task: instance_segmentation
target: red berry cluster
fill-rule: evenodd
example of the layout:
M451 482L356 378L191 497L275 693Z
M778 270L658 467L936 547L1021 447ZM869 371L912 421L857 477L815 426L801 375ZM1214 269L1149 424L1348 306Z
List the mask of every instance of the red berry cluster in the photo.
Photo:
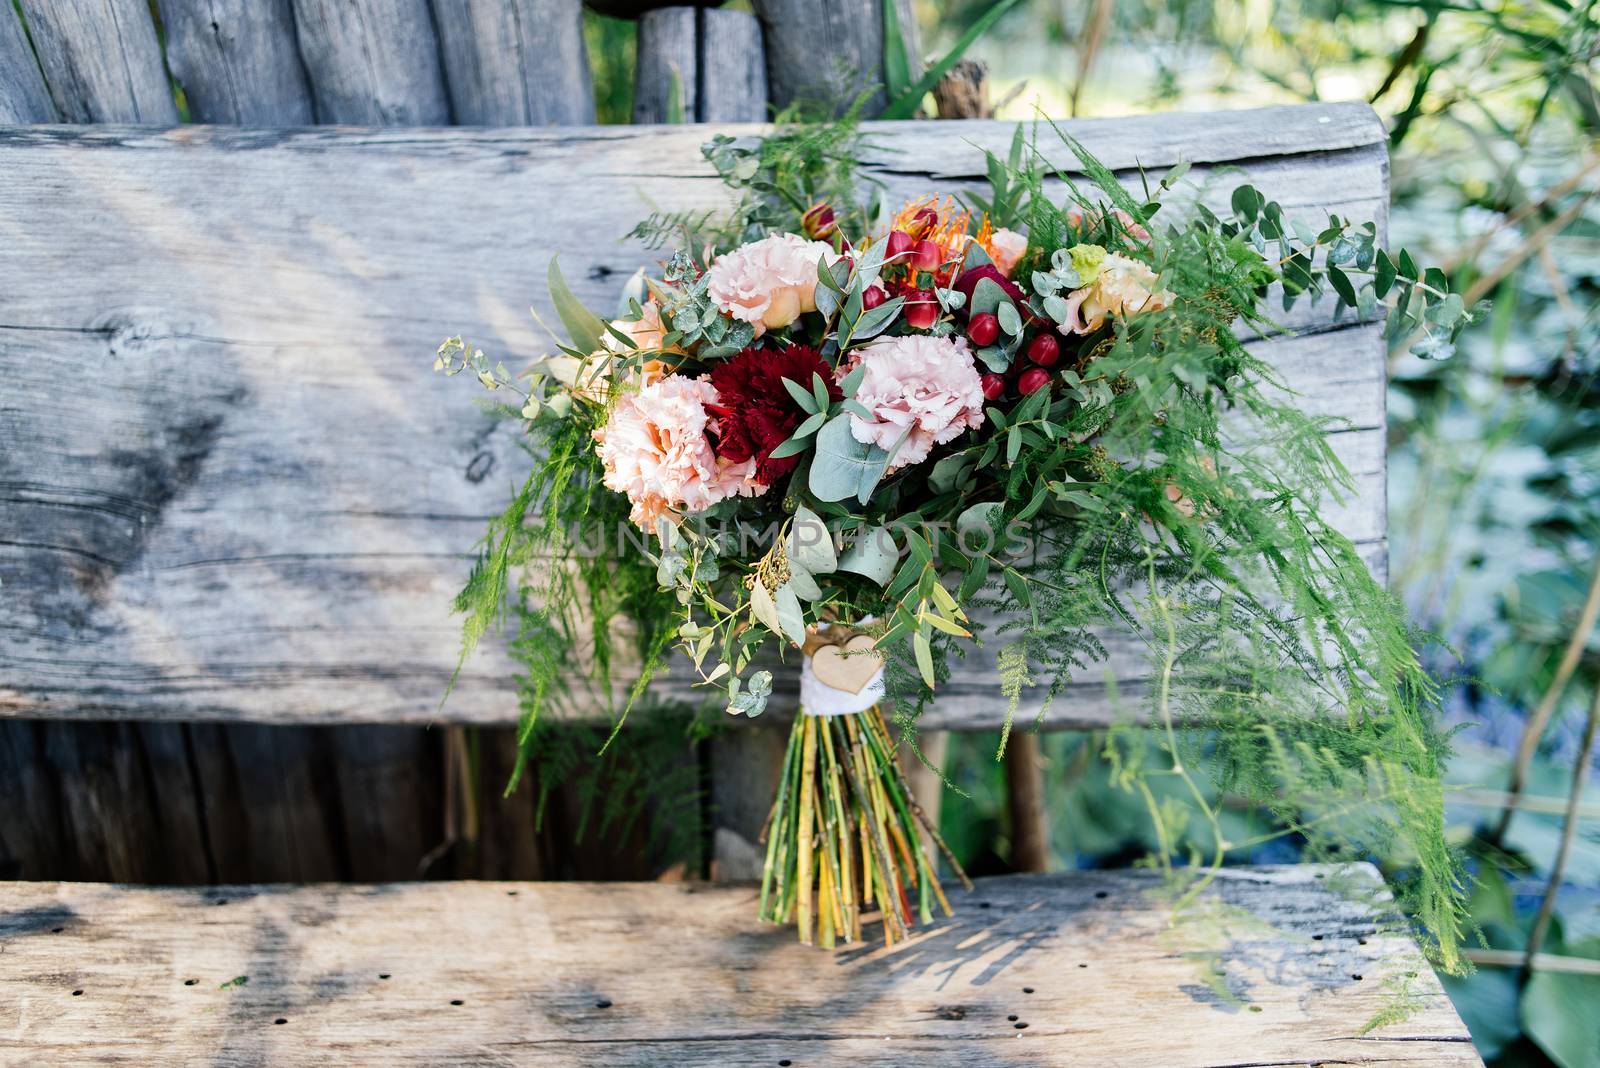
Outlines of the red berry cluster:
M985 399L992 401L1000 400L1007 393L1008 385L1020 395L1027 396L1048 385L1051 377L1050 369L1060 360L1060 344L1053 332L1037 333L1028 343L1025 350L1027 362L1015 361L1009 373L1012 381L1008 384L1006 375L991 372L980 376ZM998 321L993 314L981 313L969 319L967 335L974 345L981 347L992 344L998 335Z
M937 213L925 208L910 224L917 234L901 229L891 231L886 240L886 265L883 273L886 281L905 302L904 315L906 323L914 329L930 329L940 316L940 308L933 287L946 283L954 268L949 266L944 249L938 243L918 235L929 231L937 222ZM882 290L867 290L863 306L869 309L883 302L885 295Z

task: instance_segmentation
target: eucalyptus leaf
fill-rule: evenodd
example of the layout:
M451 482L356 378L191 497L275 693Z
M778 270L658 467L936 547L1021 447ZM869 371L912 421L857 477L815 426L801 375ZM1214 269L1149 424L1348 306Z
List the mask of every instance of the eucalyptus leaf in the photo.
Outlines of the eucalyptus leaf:
M811 574L829 574L837 567L837 561L832 534L822 520L808 508L801 504L795 513L785 545L785 550L791 562L797 562Z
M827 502L842 501L853 495L864 501L881 478L888 463L889 454L877 446L857 441L851 432L849 415L841 414L827 422L816 436L815 453L809 473L809 489L817 499Z
M775 634L783 634L783 627L772 595L758 576L751 589L750 607L754 616L762 625Z
M839 558L837 569L862 575L883 586L892 579L902 551L888 528L880 526L862 531L851 546Z
M786 582L773 595L777 617L783 633L796 645L804 644L806 632L803 611L796 592L790 583Z
M971 315L988 313L994 314L1001 303L1009 303L1010 299L1005 290L991 278L985 277L978 280L973 290L969 310Z

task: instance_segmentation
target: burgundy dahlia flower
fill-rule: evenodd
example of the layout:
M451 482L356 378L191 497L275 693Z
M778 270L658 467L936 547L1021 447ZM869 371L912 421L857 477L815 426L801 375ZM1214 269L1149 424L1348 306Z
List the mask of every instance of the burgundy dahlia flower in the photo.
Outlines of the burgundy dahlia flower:
M799 463L799 455L773 459L770 453L791 436L807 415L781 382L786 378L809 390L815 373L823 378L831 400L840 400L843 395L827 364L816 351L804 345L792 344L779 351L749 347L711 370L711 379L719 399L713 409L712 439L716 455L734 464L756 459L755 482L767 486L792 472Z

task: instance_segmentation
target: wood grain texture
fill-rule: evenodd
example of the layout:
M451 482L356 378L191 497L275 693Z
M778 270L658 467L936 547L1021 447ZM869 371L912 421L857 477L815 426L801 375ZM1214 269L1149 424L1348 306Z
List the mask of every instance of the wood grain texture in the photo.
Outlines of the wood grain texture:
M179 116L146 0L23 0L22 8L56 112L63 122L174 124Z
M455 629L446 605L468 569L464 551L525 468L513 428L482 415L473 391L431 376L429 355L441 336L458 330L511 365L547 348L519 308L542 300L544 263L558 252L576 291L594 308L612 307L620 280L654 257L616 239L650 203L690 208L726 203L696 151L705 129L243 131L40 128L0 131L0 166L17 179L0 188L0 231L13 243L0 267L0 362L20 402L0 432L0 494L12 523L0 538L0 653L14 667L0 683L0 714L285 722L432 722L453 660ZM1339 106L1129 121L1072 124L1091 148L1121 166L1137 157L1156 170L1190 149L1218 164L1221 142L1240 155L1242 171L1297 216L1318 219L1328 210L1381 220L1387 200L1381 129L1366 108ZM1300 307L1289 321L1309 335L1261 344L1313 408L1350 421L1334 443L1357 475L1358 493L1333 514L1346 533L1383 557L1382 351L1370 329L1336 330L1326 307ZM1004 147L1012 128L1003 123L881 124L869 166L899 197L973 180L983 161L968 141ZM468 667L442 717L481 724L514 721L513 666L490 644ZM936 704L929 727L991 725L1004 705L980 653ZM1051 708L1052 724L1105 722L1099 681ZM548 226L549 203L562 205L563 225ZM1313 151L1323 134L1345 150ZM1207 199L1224 200L1232 183L1218 183Z
M451 121L449 101L441 68L439 46L428 0L293 0L297 39L313 93L318 123L406 126L444 125Z
M58 117L24 27L14 7L0 7L0 124L48 123L57 121Z
M665 123L680 114L685 122L751 122L766 119L768 95L760 24L750 13L688 7L670 7L647 12L639 19L633 119L636 124Z
M676 121L699 121L697 92L700 67L698 9L690 7L666 7L642 13L636 26L636 61L632 119L635 124L652 124Z
M768 119L768 93L763 35L759 21L748 12L701 8L701 53L698 119L703 122L759 122Z
M1199 907L1174 920L1149 873L1107 872L980 879L973 894L954 894L955 915L896 948L830 953L798 946L788 930L756 926L754 889L683 884L452 883L163 890L76 884L0 885L0 1023L13 1063L204 1063L212 1065L646 1065L959 1063L986 1066L1098 1064L1179 1068L1250 1064L1479 1065L1466 1031L1416 947L1383 922L1382 907L1329 889L1341 882L1356 896L1378 894L1373 870L1298 867L1224 870ZM1416 996L1414 1015L1364 1035L1359 1031L1404 982Z
M753 6L764 28L769 86L773 104L781 108L797 102L832 108L853 101L858 94L871 89L862 114L870 118L880 113L888 101L883 89L884 25L881 0L753 0ZM913 81L921 74L921 56L914 6L907 0L896 0L896 9Z
M172 74L184 90L193 122L250 125L303 126L315 122L315 112L309 83L298 53L291 0L159 0L159 8L166 35L166 54Z
M580 0L431 0L454 121L462 125L505 126L577 125L594 122L595 114L588 60L583 38Z

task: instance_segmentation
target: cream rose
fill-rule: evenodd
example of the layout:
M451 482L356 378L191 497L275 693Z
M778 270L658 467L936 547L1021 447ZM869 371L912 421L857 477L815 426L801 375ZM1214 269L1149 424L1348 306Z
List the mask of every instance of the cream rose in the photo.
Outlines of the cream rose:
M1060 328L1062 334L1086 334L1099 329L1108 315L1126 317L1142 312L1158 311L1169 306L1176 297L1168 290L1153 291L1158 280L1154 271L1145 263L1114 253L1106 253L1095 262L1093 278L1086 278L1086 286L1072 292L1067 299L1067 316ZM1074 266L1079 266L1079 249L1097 249L1099 246L1077 246L1074 250Z

